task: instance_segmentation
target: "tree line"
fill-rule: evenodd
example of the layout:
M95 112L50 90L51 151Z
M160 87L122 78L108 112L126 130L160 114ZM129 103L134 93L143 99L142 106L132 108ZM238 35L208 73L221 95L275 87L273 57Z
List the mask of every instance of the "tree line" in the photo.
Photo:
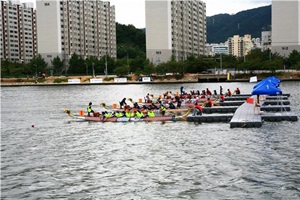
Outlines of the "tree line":
M243 70L251 71L256 70L270 70L273 72L280 69L295 69L300 70L300 52L296 51L297 50L292 51L288 57L281 56L277 53L272 53L268 50L262 52L260 49L254 49L245 57L239 58L234 56L228 55L202 56L196 57L192 56L187 58L185 61L177 61L172 57L168 62L155 65L148 60L145 56L138 55L135 57L130 57L126 54L121 59L115 59L109 56L103 56L100 60L95 57L91 57L84 59L79 55L73 54L68 62L68 63L58 57L56 57L51 61L52 67L47 67L47 64L43 58L39 54L28 63L11 62L6 60L1 61L1 77L33 77L38 76L42 73L46 73L47 76L51 75L85 75L92 76L93 74L98 75L106 75L106 65L107 67L107 74L110 75L125 76L129 74L142 75L148 76L152 74L164 75L167 73L174 73L182 75L186 73L201 73L208 70L217 68Z

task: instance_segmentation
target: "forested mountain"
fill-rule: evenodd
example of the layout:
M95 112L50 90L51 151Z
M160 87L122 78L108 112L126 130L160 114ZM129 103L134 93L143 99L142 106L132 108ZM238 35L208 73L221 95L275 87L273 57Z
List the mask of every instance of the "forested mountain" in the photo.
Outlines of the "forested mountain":
M120 58L127 57L134 58L139 57L143 57L145 56L146 48L145 30L135 28L133 25L125 25L117 23L116 22L116 27L117 47L117 57Z
M220 14L209 17L207 17L207 43L217 43L224 42L230 37L234 35L238 35L242 36L246 34L251 34L252 38L261 37L261 32L263 27L267 27L271 25L271 4L270 6L266 6L248 10L240 12L234 15L224 14Z

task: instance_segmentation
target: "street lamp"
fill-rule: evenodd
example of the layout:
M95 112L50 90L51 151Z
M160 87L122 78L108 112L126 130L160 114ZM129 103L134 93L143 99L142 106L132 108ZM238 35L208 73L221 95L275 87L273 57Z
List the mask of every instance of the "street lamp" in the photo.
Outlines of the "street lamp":
M86 74L88 77L88 64L86 62Z
M107 68L107 55L106 53L105 62L105 75L107 78L108 73Z
M93 76L94 78L95 76L94 63L92 63Z

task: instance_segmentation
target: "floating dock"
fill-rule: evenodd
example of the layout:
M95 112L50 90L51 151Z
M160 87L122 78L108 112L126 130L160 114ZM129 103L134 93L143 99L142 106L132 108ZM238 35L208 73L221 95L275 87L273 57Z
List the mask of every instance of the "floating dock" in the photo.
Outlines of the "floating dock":
M264 121L272 122L289 121L298 121L298 116L288 111L291 111L290 103L286 97L283 101L281 97L265 96L261 107L255 107L254 102L250 103L246 101L240 101L240 99L234 99L237 101L231 101L226 104L226 100L218 106L216 106L209 108L203 108L203 115L199 116L194 116L190 115L186 118L188 122L203 123L230 122L230 128L256 128L261 127ZM255 99L257 96L252 96L251 98ZM289 96L287 93L285 97ZM233 102L236 102L235 106ZM231 105L233 106L226 106Z

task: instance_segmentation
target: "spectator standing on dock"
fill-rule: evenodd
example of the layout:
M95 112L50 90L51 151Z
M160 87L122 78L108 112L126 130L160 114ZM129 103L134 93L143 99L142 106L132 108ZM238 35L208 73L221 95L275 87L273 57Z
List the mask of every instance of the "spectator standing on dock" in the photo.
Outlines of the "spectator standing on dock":
M223 89L221 85L220 87L220 94L224 93L223 92Z

